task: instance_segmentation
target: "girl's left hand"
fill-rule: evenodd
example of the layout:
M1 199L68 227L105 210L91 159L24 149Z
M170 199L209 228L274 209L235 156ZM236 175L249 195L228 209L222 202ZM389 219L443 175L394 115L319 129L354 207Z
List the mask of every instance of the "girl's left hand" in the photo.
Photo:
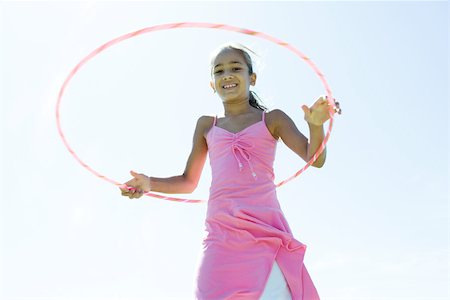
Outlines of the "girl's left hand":
M305 105L301 105L305 115L304 119L310 124L317 126L321 126L330 118L329 114L330 104L328 101L327 96L321 96L313 105L310 109ZM339 106L339 102L335 102L336 105L334 109L337 113L341 114L341 110Z

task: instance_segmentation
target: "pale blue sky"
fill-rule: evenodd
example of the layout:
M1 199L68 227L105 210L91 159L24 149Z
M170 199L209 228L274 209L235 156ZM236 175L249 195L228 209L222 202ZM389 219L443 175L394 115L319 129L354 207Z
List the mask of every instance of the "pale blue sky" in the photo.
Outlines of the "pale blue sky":
M0 6L1 146L1 232L0 299L193 299L194 278L200 254L206 205L181 203L147 197L131 200L121 196L118 188L92 175L73 158L62 143L56 129L55 106L59 89L72 68L85 56L103 43L128 32L159 24L175 22L201 22L222 23L265 32L289 43L310 57L323 72L344 112L336 117L327 149L327 161L322 169L312 168L278 190L279 201L296 238L308 246L304 262L323 300L440 300L449 299L449 125L448 121L449 105L449 2L142 2L1 2ZM123 183L130 179L129 169L159 177L178 175L183 172L190 149L195 122L200 115L222 114L220 99L209 88L209 53L226 41L239 41L258 53L256 91L270 109L280 108L293 118L301 132L310 136L300 105L311 105L324 91L322 84L311 68L287 50L261 39L237 33L207 29L178 29L141 35L108 49L80 69L66 90L61 109L62 126L69 142L85 162L99 172ZM287 178L305 164L280 141L275 164L276 181ZM211 170L207 160L199 186L193 194L176 196L207 199Z

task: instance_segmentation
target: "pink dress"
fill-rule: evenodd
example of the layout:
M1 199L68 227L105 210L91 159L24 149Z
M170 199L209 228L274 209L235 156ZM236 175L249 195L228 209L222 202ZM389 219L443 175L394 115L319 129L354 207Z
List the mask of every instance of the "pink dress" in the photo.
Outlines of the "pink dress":
M265 123L265 112L262 111L262 120L236 133L230 132L216 125L217 116L212 127L207 134L207 141L212 172L212 179L205 223L207 233L203 241L203 251L197 275L196 298L202 300L236 299L257 300L262 295L275 261L277 262L287 282L293 300L321 300L303 262L306 246L294 238L278 202L274 180L273 164L278 141L273 138Z

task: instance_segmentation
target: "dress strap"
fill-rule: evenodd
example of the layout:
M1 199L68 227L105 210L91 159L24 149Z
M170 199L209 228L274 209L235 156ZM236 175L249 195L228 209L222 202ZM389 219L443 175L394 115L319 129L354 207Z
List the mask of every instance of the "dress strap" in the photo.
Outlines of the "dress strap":
M262 121L265 121L265 111L263 111L262 114Z
M215 115L214 118L213 126L217 125L216 124L217 119L217 115Z

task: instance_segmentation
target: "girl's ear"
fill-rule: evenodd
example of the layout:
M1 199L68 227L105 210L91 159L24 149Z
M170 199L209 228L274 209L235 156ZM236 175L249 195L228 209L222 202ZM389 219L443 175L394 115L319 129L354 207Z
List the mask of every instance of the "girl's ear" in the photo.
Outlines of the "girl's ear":
M256 73L252 73L250 77L250 84L254 86L256 84L256 80L257 76Z
M214 84L211 80L210 85L213 90L214 90L214 94L216 91L214 85Z

